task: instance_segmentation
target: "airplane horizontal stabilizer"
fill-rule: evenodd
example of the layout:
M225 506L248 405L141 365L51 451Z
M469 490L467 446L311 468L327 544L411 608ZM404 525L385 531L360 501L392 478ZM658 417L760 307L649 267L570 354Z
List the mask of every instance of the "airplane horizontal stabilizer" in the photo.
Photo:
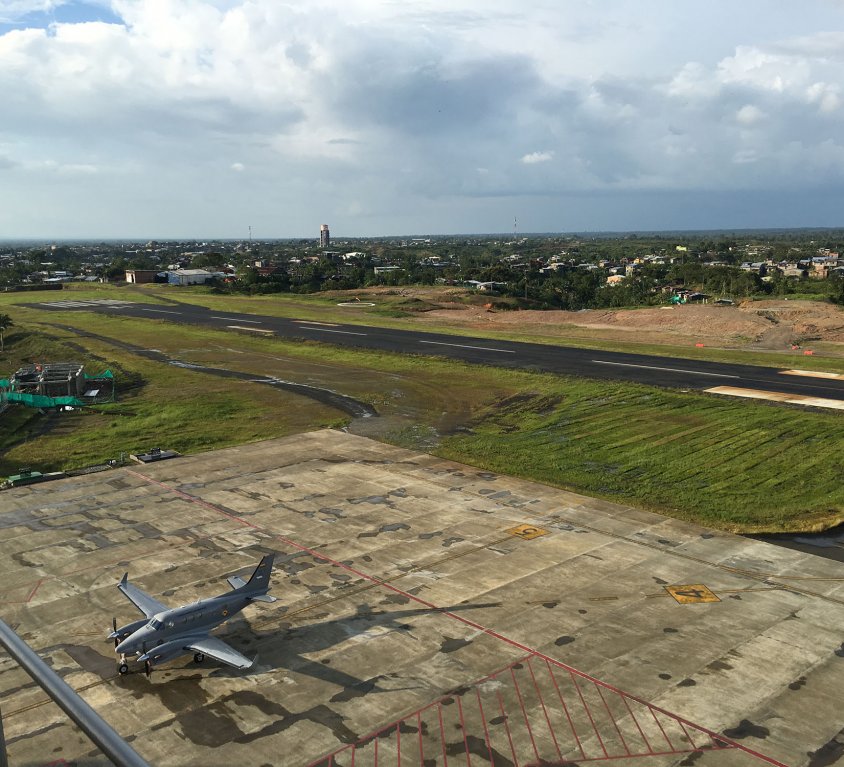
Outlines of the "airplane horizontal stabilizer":
M231 576L227 578L227 580L231 587L235 590L241 588L246 585L246 581L238 576Z
M249 596L250 601L257 601L271 603L276 602L277 598L273 596L266 594L257 594L259 595Z

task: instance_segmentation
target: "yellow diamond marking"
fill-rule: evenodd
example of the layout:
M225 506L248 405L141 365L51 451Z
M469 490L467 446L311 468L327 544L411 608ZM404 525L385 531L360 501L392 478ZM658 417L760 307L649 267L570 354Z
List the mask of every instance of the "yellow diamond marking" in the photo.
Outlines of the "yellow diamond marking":
M533 526L524 524L506 530L506 532L512 535L528 540L547 535L550 531Z
M713 593L709 588L701 584L693 584L691 585L673 585L665 587L666 591L680 604L708 603L721 602L720 598Z

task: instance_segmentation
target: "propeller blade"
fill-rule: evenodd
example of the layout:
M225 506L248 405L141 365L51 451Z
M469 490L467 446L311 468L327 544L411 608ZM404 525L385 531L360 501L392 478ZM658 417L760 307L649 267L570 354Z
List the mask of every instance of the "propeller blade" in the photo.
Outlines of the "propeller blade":
M151 677L152 666L151 662L148 660L144 662L145 673L148 679Z
M113 625L113 629L112 636L114 637L114 641L115 649L119 645L121 640L117 633L117 624L116 617L113 617L112 623Z

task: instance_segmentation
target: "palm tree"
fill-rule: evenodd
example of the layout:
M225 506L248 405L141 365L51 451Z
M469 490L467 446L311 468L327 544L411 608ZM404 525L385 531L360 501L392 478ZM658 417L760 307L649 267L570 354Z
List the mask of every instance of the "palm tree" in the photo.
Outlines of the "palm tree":
M11 317L6 314L0 314L0 351L4 351L4 339L3 335L6 330L14 324Z

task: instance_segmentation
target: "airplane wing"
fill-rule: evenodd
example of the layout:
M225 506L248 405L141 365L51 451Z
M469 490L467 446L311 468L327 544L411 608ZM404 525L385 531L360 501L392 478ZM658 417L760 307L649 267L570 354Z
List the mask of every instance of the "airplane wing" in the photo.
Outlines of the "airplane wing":
M141 590L128 582L128 573L125 573L117 588L148 618L169 608Z
M195 652L202 653L216 660L239 669L248 669L253 665L254 661L247 658L235 650L230 645L215 637L209 636L191 642L186 648Z

